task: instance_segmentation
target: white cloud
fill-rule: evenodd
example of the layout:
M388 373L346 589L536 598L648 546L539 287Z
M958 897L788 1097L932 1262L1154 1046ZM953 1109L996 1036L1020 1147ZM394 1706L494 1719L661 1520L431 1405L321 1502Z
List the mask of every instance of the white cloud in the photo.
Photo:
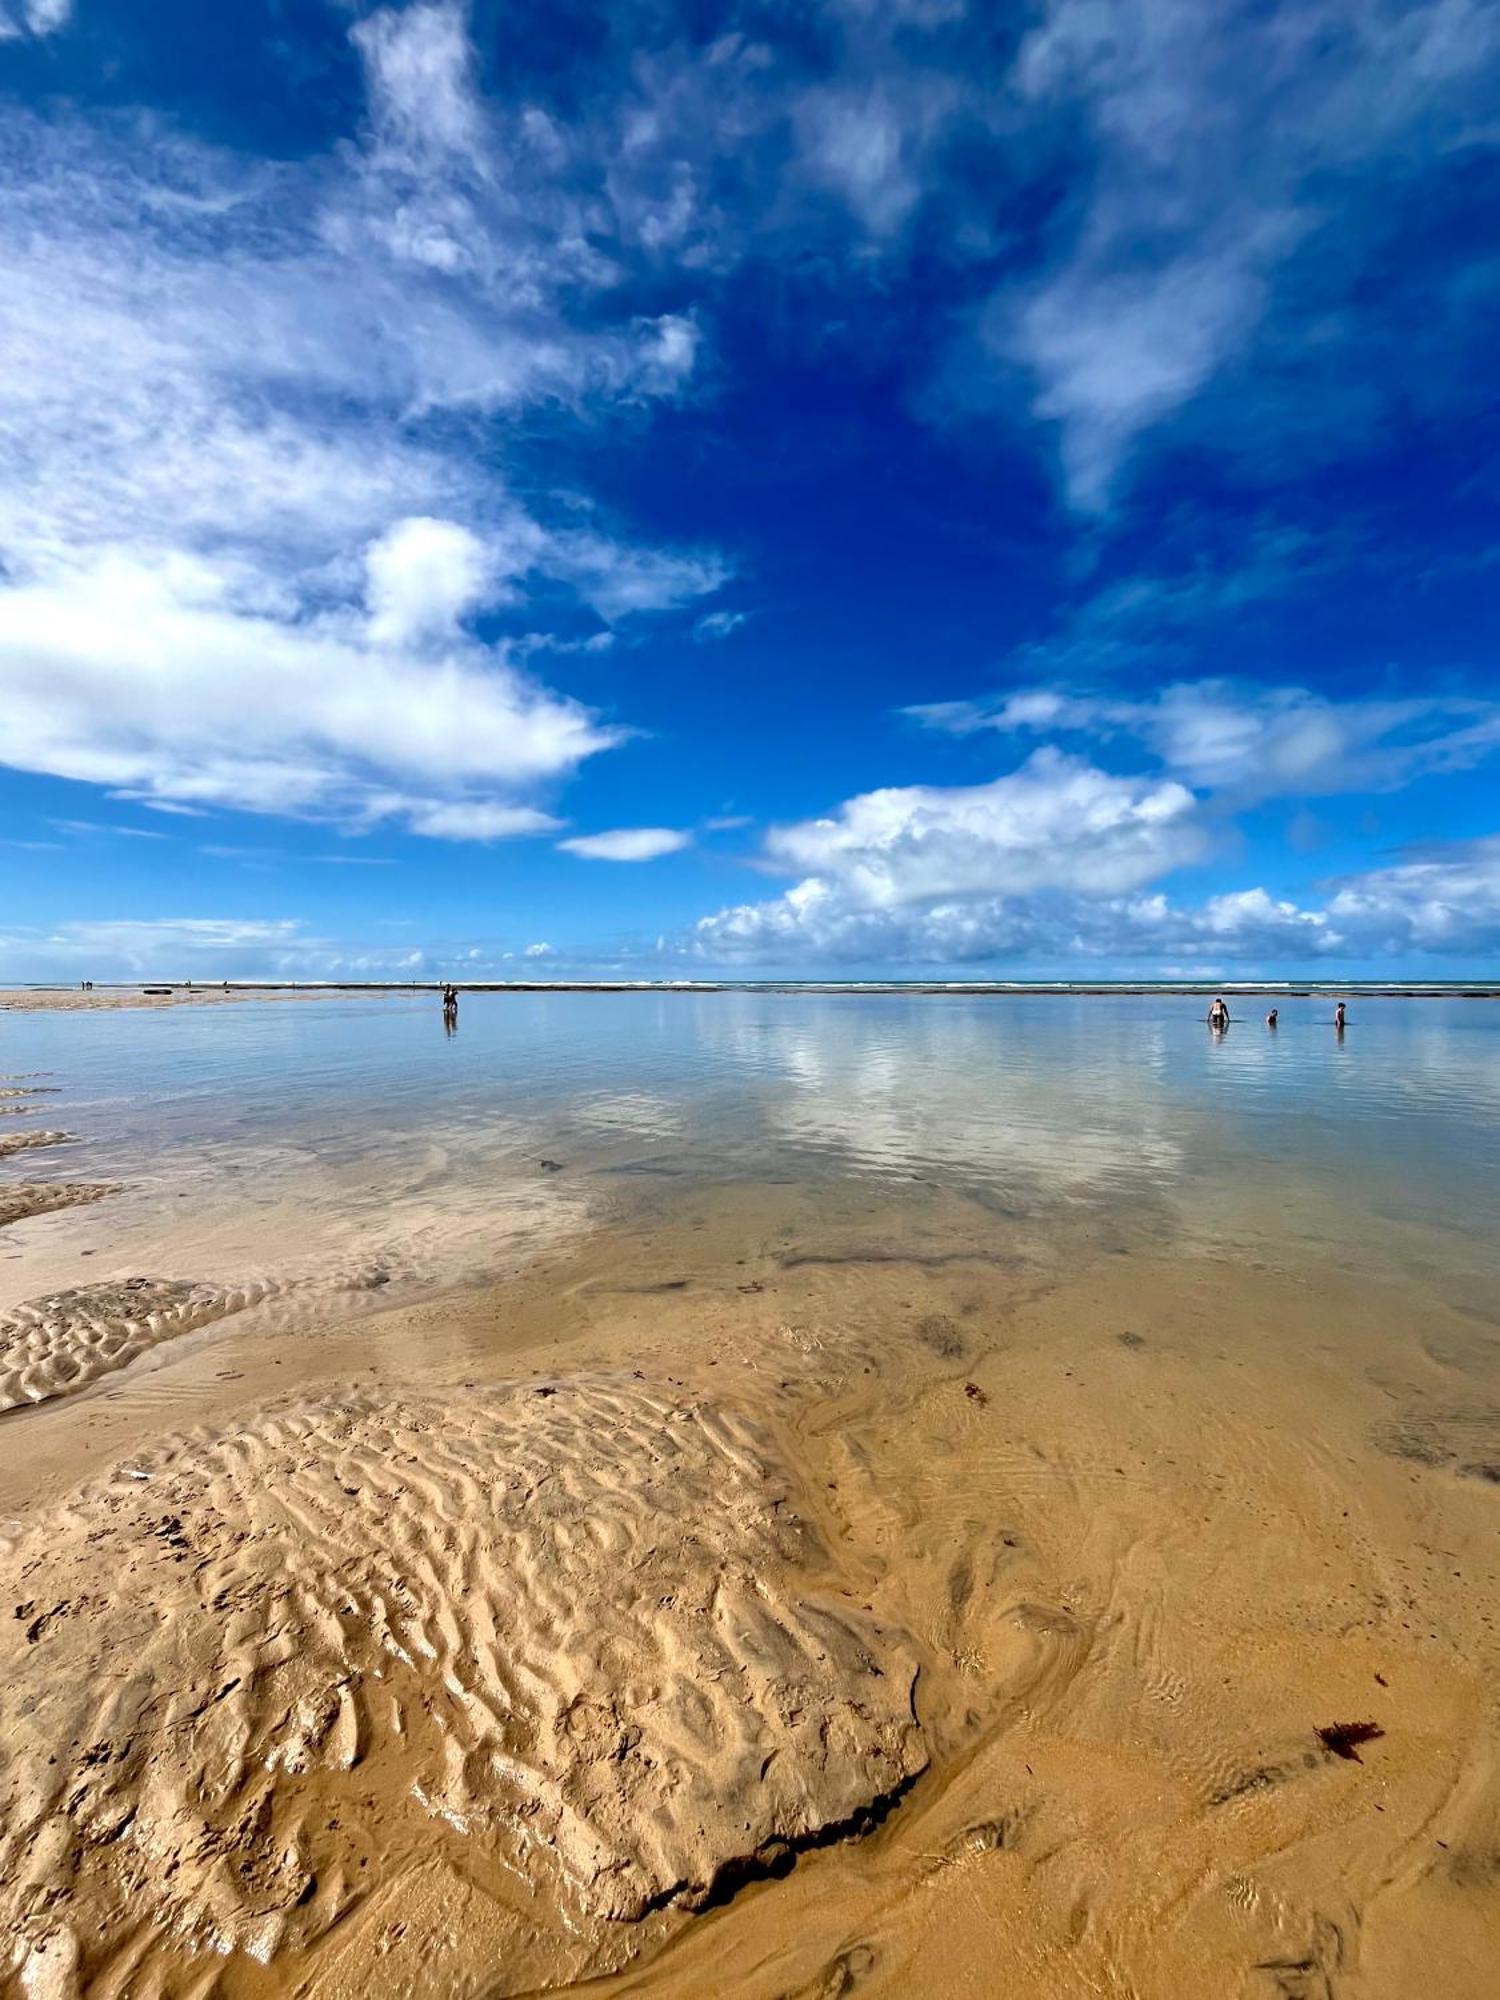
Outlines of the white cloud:
M480 801L450 800L433 802L407 801L396 809L405 811L413 831L436 838L483 841L556 832L562 823L553 816L533 808Z
M591 531L552 536L548 564L552 573L567 579L600 616L612 623L633 615L671 610L718 589L731 575L731 566L719 554L689 554L625 546Z
M562 850L583 858L620 862L643 862L681 851L691 844L691 835L679 830L649 827L616 830L574 837L557 843Z
M70 23L72 12L72 0L13 0L13 4L0 4L0 42L18 38L27 31L36 36L42 37L58 31Z
M120 837L151 840L165 840L171 837L166 834L152 829L138 828L116 823L107 824L73 819L52 818L48 823L62 831L84 836L103 835L112 838Z
M989 895L872 908L858 903L833 882L809 879L774 901L726 910L699 922L690 945L704 960L808 966L842 963L933 966L1003 962L1133 964L1158 972L1173 961L1274 972L1301 964L1382 963L1418 954L1468 969L1500 952L1500 836L1436 849L1332 883L1318 900L1304 903L1257 887L1221 893L1197 905L1178 904L1162 893L1096 897L1075 892Z
M797 109L795 123L804 171L838 192L875 238L890 236L907 221L923 192L922 143L931 127L942 123L952 103L953 85L935 77L924 98L898 100L883 83L843 82L808 92Z
M1316 898L1295 898L1256 886L1219 892L1197 905L1178 903L1154 885L1208 855L1210 822L1197 795L1175 776L1114 776L1048 745L990 784L966 788L904 787L862 794L825 818L774 828L766 839L762 865L800 877L782 896L725 908L698 921L688 947L707 960L793 965L1102 960L1159 965L1170 960L1278 964L1423 953L1482 955L1500 949L1500 838L1415 853L1393 865L1329 883ZM1477 754L1469 717L1455 733L1445 709L1435 732L1429 711L1341 715L1338 728L1304 711L1312 698L1274 690L1247 724L1217 683L1100 715L1098 703L1050 690L1023 691L978 724L1008 728L1120 727L1160 737L1164 762L1196 782L1230 789L1252 782L1264 761L1291 783L1371 783L1387 759L1430 758L1429 769Z
M581 707L544 691L507 663L504 653L451 633L428 645L383 645L377 635L391 602L377 599L374 619L341 607L295 619L262 607L258 582L232 567L179 559L159 563L110 552L41 580L0 591L0 677L8 705L3 757L25 768L110 787L141 798L327 818L372 819L400 812L419 830L464 838L543 829L552 822L508 795L565 774L616 739Z
M1000 347L1008 339L1041 381L1033 412L1060 427L1062 464L1068 493L1077 506L1089 511L1106 505L1117 472L1136 436L1189 400L1248 339L1265 306L1267 269L1278 247L1296 234L1292 223L1278 219L1253 232L1256 240L1230 244L1201 257L1183 257L1154 272L1070 268L1027 300L1015 322L991 318L987 335Z
M747 622L748 614L741 611L724 610L707 613L697 619L693 628L693 637L700 643L727 638Z
M523 956L532 959L538 959L554 955L553 947L544 940L530 944L524 948Z
M373 113L385 132L417 149L469 153L479 150L480 114L473 78L474 58L468 36L464 8L456 4L417 4L398 9L383 9L355 25L351 34L367 65Z
M80 921L49 930L0 932L0 966L14 966L12 977L30 980L78 976L133 978L158 976L216 978L291 976L309 954L324 951L324 941L309 937L295 919L166 918L143 920Z
M1092 177L1060 211L1072 238L1029 291L1003 287L981 319L981 346L1001 369L1019 362L1036 380L1035 413L1058 427L1064 484L1075 507L1103 509L1139 436L1179 411L1266 334L1283 270L1325 228L1335 192L1346 202L1353 179L1377 162L1398 176L1462 134L1478 136L1488 120L1500 23L1488 0L1283 1L1260 9L1204 6L1197 0L1050 0L1019 48L1012 84L1029 121L1069 120L1070 154L1092 166ZM1327 269L1360 270L1358 241L1345 229ZM1310 315L1298 337L1325 340L1336 330L1331 315Z
M1500 834L1471 842L1436 846L1401 862L1346 878L1329 901L1328 916L1342 931L1363 936L1377 952L1493 953L1500 950Z
M1240 681L1207 680L1172 684L1145 698L1128 699L1047 687L1024 688L992 699L920 705L905 711L929 727L962 736L980 731L1078 733L1097 739L1125 736L1143 741L1164 767L1198 790L1246 798L1393 789L1425 774L1470 768L1500 748L1500 701L1459 697L1360 698L1338 701L1299 687L1268 687Z
M1200 856L1205 845L1191 793L1175 782L1115 777L1044 747L1017 770L979 787L895 787L860 795L827 818L774 828L765 842L770 861L788 870L805 870L833 882L862 907L876 908L978 893L1066 888L1102 893L1128 888Z
M371 546L366 556L370 638L378 644L401 646L433 637L449 638L464 616L485 600L491 586L485 545L473 531L454 522L414 516L396 524Z
M497 604L520 608L569 593L611 622L681 606L719 586L728 568L718 555L637 547L571 506L549 524L506 489L499 418L537 398L577 411L678 393L696 364L697 327L681 314L647 319L611 308L618 271L593 245L591 218L525 114L480 106L462 7L421 5L369 16L351 31L366 67L371 117L360 141L321 161L263 162L217 153L162 127L5 111L8 184L0 225L7 306L0 338L0 762L107 786L162 811L223 807L361 820L391 811L444 838L554 828L533 795L621 736L520 671L549 633L481 646L464 623Z
M1174 781L1115 777L1044 747L1018 769L986 785L962 788L906 787L861 794L827 818L774 828L765 843L767 864L805 877L779 899L729 908L699 922L695 941L702 952L773 958L803 955L853 959L929 957L961 959L1022 945L1034 902L1116 897L1203 856L1208 843L1192 793Z

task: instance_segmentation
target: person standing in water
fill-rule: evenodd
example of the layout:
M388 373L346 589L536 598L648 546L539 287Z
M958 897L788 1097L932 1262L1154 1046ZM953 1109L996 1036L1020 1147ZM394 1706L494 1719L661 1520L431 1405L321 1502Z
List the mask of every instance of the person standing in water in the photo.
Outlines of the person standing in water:
M1265 1024L1268 1029L1275 1030L1278 1024L1278 1009L1274 1006L1267 1014L1265 1018Z
M1334 1023L1337 1035L1342 1036L1345 1030L1346 1022L1346 1005L1342 1000L1337 1003L1335 1011Z
M1207 1021L1210 1028L1216 1032L1222 1032L1230 1023L1230 1014L1223 996L1215 997L1208 1012Z

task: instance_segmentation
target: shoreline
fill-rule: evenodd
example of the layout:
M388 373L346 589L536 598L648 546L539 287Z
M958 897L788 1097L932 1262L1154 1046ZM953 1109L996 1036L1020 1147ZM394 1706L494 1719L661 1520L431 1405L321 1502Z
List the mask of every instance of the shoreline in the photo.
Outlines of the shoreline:
M160 1008L256 999L317 998L344 994L435 995L451 984L461 994L601 994L690 995L740 993L795 997L1069 998L1152 997L1204 998L1220 993L1236 997L1286 1000L1327 998L1494 1001L1500 998L1500 980L1437 982L1359 981L992 982L808 981L687 981L523 980L501 982L432 980L420 982L221 982L99 983L89 991L54 985L0 988L0 1013Z

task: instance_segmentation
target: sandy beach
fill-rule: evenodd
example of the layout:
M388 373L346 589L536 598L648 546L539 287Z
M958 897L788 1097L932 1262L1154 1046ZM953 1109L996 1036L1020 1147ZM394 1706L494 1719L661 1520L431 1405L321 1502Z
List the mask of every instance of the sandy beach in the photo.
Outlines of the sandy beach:
M1099 1265L1024 1286L986 1250L983 1219L940 1202L894 1214L812 1215L771 1191L706 1203L690 1231L614 1231L494 1292L300 1336L253 1333L253 1303L194 1340L215 1302L164 1286L148 1293L155 1368L102 1403L80 1394L7 1418L4 1840L0 1894L26 1992L416 1993L750 1993L1341 1991L1399 1997L1439 1953L1446 1995L1488 1992L1496 1889L1494 1522L1500 1419L1465 1413L1464 1388L1492 1360L1495 1328L1411 1313L1411 1301L1218 1264ZM51 1364L89 1349L129 1300L50 1300ZM1340 1726L1369 1723L1369 1741L1340 1754Z
M0 988L0 1012L33 1013L107 1012L175 1007L199 1007L231 1002L318 996L318 989L291 987L250 987L178 983L161 987L115 986L86 990L76 987Z
M1089 1212L1037 1220L939 1181L712 1179L531 1158L536 1195L503 1273L457 1286L359 1246L303 1271L290 1233L259 1277L218 1278L186 1219L156 1235L199 1263L127 1273L90 1217L107 1183L18 1180L30 1151L6 1170L12 1301L0 1315L0 1576L0 1927L17 1996L524 1995L787 1996L1348 1995L1404 2000L1438 1975L1445 2000L1489 1993L1500 1884L1495 1528L1500 1479L1500 1317L1473 1297L1296 1250L1270 1261L1216 1229L1195 1242ZM1 1086L68 1105L65 1073ZM25 1273L69 1268L75 1280L25 1292ZM231 1177L191 1207L239 1198ZM612 1099L627 1133L645 1107ZM65 1157L89 1171L85 1129Z

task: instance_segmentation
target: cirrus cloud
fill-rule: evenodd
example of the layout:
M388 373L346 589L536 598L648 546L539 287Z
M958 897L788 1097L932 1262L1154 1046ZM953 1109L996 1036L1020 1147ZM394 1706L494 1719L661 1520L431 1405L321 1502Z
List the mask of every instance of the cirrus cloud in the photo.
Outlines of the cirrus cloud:
M1423 775L1469 768L1500 749L1500 702L1485 698L1439 696L1331 698L1306 688L1215 679L1175 683L1144 697L1113 696L1053 686L1023 687L997 697L916 705L904 712L931 729L962 736L988 731L1004 734L1077 734L1099 741L1125 737L1142 741L1163 766L1197 789L1246 797L1391 790Z

